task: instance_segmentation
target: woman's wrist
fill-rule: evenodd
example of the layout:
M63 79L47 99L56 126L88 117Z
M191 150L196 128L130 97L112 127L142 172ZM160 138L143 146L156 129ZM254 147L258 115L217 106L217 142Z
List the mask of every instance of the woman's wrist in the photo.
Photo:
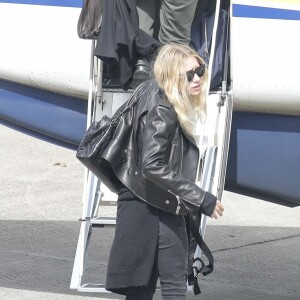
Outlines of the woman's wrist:
M205 195L202 203L200 209L201 213L202 213L210 217L213 213L216 205L217 198L212 194L208 192L205 192Z

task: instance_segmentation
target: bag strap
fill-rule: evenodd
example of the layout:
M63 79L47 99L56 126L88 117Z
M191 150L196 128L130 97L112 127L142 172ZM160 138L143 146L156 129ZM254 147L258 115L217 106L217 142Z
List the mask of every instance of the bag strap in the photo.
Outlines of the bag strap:
M112 121L118 121L122 115L132 107L136 102L137 98L135 97L138 92L142 89L145 84L143 81L133 92L129 99L126 101L127 105L123 111L122 111L117 115L112 118Z
M197 278L202 274L206 276L212 272L214 267L214 258L210 250L204 241L202 237L199 232L199 230L201 219L201 213L200 215L200 219L198 216L198 212L197 212L193 214L189 212L189 217L191 228L192 233L203 254L207 257L208 261L208 265L205 265L204 261L199 257L195 258L194 262L198 261L202 264L200 268L194 266L193 268L195 272L192 279L194 283L194 294L197 295L201 293Z

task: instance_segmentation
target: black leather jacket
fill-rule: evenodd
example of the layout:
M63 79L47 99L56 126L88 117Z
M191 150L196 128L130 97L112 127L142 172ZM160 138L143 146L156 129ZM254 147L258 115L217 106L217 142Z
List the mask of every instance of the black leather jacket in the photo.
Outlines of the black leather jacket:
M205 214L210 216L213 212L216 201L216 197L198 187L195 183L199 155L199 151L193 139L186 135L180 127L175 110L158 87L155 81L151 80L146 82L135 96L138 100L129 112L121 117L115 135L113 145L106 152L104 156L113 169L115 174L121 183L127 187L133 194L145 202L166 212L185 215L192 209L200 210ZM128 135L125 139L123 134L119 134L123 131L128 130Z

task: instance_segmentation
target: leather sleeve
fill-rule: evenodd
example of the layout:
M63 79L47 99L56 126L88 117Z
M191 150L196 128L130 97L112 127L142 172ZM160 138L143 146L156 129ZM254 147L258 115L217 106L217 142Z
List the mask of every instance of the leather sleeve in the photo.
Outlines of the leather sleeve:
M167 107L163 105L158 105L148 113L143 136L143 140L140 159L142 172L145 177L160 188L170 193L170 197L173 195L182 202L190 209L199 209L203 202L205 202L204 208L208 208L208 210L202 213L212 215L211 208L215 206L216 198L211 194L204 191L194 183L184 178L171 169L169 167L165 162L165 156L169 145L172 141L173 136L172 135L178 123L177 115L172 107Z

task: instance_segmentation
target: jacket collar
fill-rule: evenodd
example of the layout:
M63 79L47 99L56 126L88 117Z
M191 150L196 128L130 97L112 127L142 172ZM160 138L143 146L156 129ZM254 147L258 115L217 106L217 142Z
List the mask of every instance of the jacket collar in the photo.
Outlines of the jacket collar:
M161 104L169 108L173 107L173 105L168 101L166 96L163 90L159 89L159 92L158 92L160 96L161 100ZM196 142L193 136L188 135L181 127L182 132L187 139L197 147L198 147Z
M154 80L149 80L148 85L153 85L154 89L155 87L158 88L158 94L160 101L160 105L170 108L174 106L169 102L165 93L162 89L159 88L157 82ZM198 148L197 144L193 136L188 135L181 127L182 132L187 139Z

